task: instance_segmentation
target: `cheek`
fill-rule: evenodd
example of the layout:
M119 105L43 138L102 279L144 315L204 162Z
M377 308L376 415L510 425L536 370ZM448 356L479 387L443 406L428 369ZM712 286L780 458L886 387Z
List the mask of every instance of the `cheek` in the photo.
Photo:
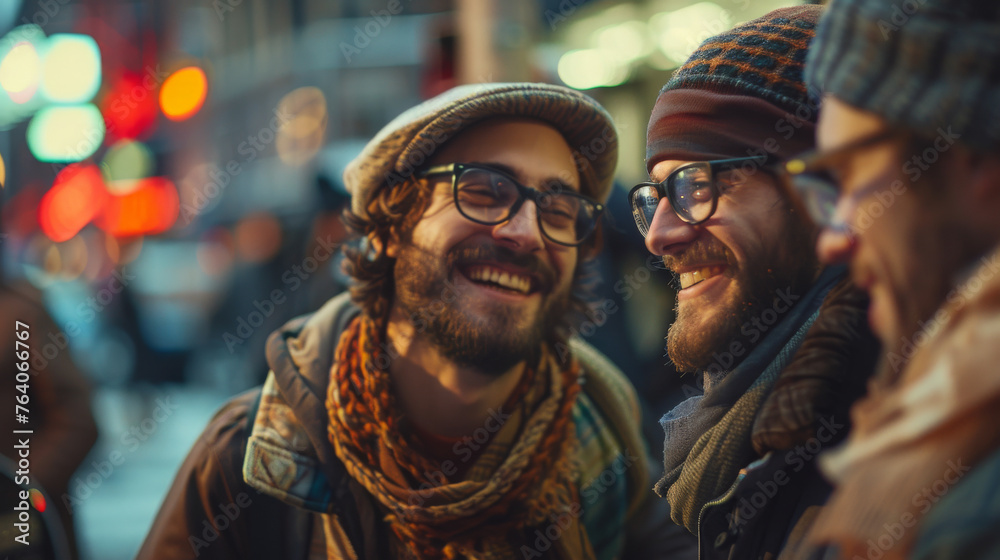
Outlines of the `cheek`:
M572 283L574 273L576 269L578 258L578 252L575 248L568 250L560 250L550 253L553 264L560 277L560 283L566 285Z

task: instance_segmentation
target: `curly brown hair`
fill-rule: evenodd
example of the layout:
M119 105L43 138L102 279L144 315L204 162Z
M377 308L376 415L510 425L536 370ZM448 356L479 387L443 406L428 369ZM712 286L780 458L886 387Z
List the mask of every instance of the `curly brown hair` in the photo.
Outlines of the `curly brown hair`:
M396 259L386 254L386 248L393 235L398 239L407 239L429 204L431 191L425 183L410 176L397 184L386 183L380 186L366 208L368 216L361 216L348 208L343 211L343 221L361 243L344 244L344 271L355 281L350 289L353 301L381 327L387 319L395 291L394 268ZM568 338L575 326L591 313L593 293L599 278L594 262L602 244L603 231L600 221L594 231L578 249L580 253L574 273L569 313L560 323L556 336L562 339Z

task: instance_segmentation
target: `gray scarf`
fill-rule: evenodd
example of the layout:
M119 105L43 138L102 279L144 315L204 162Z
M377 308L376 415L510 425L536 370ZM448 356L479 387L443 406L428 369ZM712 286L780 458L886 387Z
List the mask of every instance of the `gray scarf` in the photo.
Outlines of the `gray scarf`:
M750 438L755 416L784 368L795 354L819 313L820 306L827 293L845 274L845 267L830 267L825 270L809 291L732 372L713 375L705 373L706 394L691 397L663 416L660 422L665 432L664 475L654 487L656 493L670 502L673 519L693 533L697 531L698 516L704 504L718 497L733 484L739 471L755 458Z

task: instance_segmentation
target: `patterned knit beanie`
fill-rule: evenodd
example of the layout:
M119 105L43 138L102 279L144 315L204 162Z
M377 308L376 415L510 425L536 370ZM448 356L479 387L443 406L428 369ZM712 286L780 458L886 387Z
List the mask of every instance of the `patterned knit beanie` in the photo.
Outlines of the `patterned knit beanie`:
M816 100L809 95L803 77L806 52L823 9L819 6L807 5L780 9L706 40L663 87L654 107L647 134L647 169L664 159L690 160L765 155L786 159L813 146L817 109Z
M990 0L835 0L818 28L816 40L807 61L806 78L811 88L830 94L855 107L878 114L892 125L904 127L930 137L939 135L939 128L949 128L971 147L987 150L1000 148L1000 2Z

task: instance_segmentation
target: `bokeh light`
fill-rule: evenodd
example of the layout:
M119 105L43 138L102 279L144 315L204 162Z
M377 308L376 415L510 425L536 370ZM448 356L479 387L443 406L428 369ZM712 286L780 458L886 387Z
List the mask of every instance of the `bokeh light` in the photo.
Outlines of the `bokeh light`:
M102 144L105 133L105 122L97 108L91 104L72 106L58 106L48 107L38 112L29 123L27 131L27 139L30 152L39 160L45 162L75 162L83 160L93 154Z
M176 221L179 211L179 201L176 187L169 179L162 177L151 177L134 181L135 185L126 194L110 196L103 212L97 219L97 225L109 233L120 237L162 233L172 227ZM108 186L110 190L124 190Z
M70 239L91 221L103 208L107 194L99 169L94 165L82 166L76 164L65 167L57 176L54 185L42 199L39 205L39 221L43 232L53 241L60 242Z
M302 87L286 94L279 103L276 113L280 119L284 120L277 131L276 150L280 160L291 165L297 165L307 162L319 151L323 144L328 118L326 99L322 92L317 87Z
M31 99L37 90L41 76L41 67L39 55L34 45L27 41L19 41L13 47L0 62L0 85L15 103L24 103Z
M75 34L54 34L49 39L48 48L45 53L41 88L42 94L52 102L61 103L79 103L88 101L96 94L101 82L101 55L97 44L91 36Z
M205 102L207 95L207 78L203 70L198 67L190 66L176 71L165 80L161 87L159 99L161 109L166 117L175 121L181 121L189 118L199 111Z
M558 73L561 80L567 85L575 89L589 89L597 87L610 87L622 84L628 77L628 67L610 55L603 49L579 49L565 53L560 59L558 65Z
M237 253L242 260L253 263L265 262L276 254L281 247L282 233L280 223L272 215L265 213L252 213L238 222L234 229L235 244Z
M6 176L6 172L4 160L1 153L0 155L0 189L4 188L5 184Z
M45 512L46 508L46 502L43 494L39 490L32 488L30 491L30 498L33 506L37 511L41 512Z
M139 141L123 140L112 145L102 160L101 168L109 190L114 194L125 194L135 189L138 185L137 180L149 177L153 170L154 161L153 155L147 146Z
M701 2L670 12L660 13L651 18L650 25L659 39L659 49L677 64L683 64L705 39L718 34L732 27L733 21L731 12L712 2Z
M108 135L110 139L136 139L145 138L151 134L155 128L158 111L156 93L148 87L149 83L144 83L142 75L126 70L118 78L111 81L110 89L101 101L101 110L107 123Z
M232 234L226 229L222 227L215 227L204 234L197 248L196 257L201 268L210 276L221 276L228 272L232 266L235 255L235 241Z

